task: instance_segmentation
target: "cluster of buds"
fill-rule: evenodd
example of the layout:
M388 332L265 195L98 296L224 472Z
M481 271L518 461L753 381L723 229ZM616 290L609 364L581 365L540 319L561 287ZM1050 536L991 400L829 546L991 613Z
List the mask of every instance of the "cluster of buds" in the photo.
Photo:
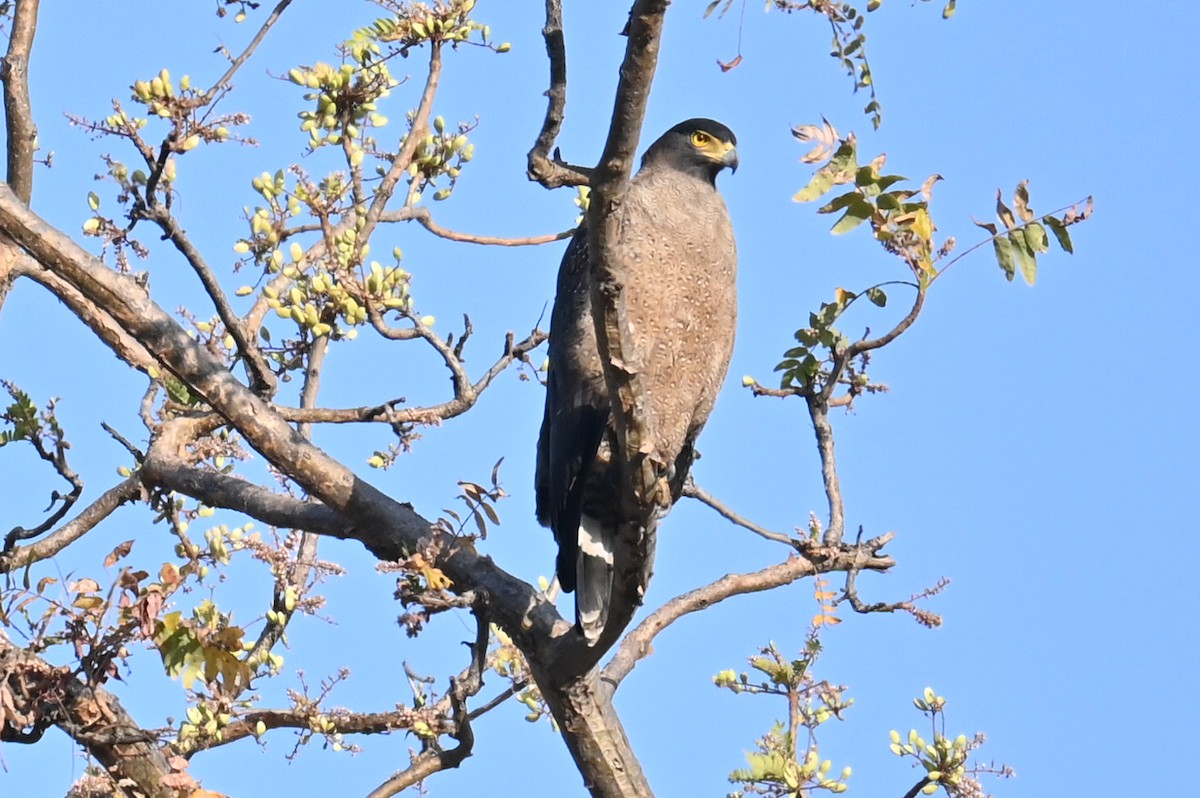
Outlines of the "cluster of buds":
M394 17L376 19L371 25L356 32L351 46L363 42L377 41L400 46L402 54L423 43L448 44L454 47L468 43L490 48L501 54L512 49L509 43L492 44L489 26L470 19L470 14L476 4L476 0L452 0L446 3L440 0L431 5L420 2L404 4ZM472 43L471 38L474 33L479 33L479 41Z
M186 720L181 724L179 734L179 741L186 746L188 742L204 740L220 740L222 730L231 723L233 719L231 714L219 711L207 702L203 702L188 708L186 714Z
M196 110L210 102L206 92L193 89L189 75L180 76L177 87L168 70L164 67L157 75L148 80L137 80L132 87L132 100L145 106L149 114L166 119L175 119L181 123L173 137L173 151L185 152L195 148L203 141L226 141L231 136L228 127L220 123L205 125L195 124L192 118ZM144 127L146 120L126 117L122 110L105 121L111 127L120 128L131 123L137 128ZM247 121L243 115L223 119L237 125Z
M953 739L935 731L933 741L929 742L915 729L911 729L906 739L902 738L899 732L894 730L890 732L890 751L897 756L914 758L925 768L927 784L921 789L922 794L931 795L944 785L952 795L955 788L972 780L967 771L967 762L970 752L979 747L983 741L981 734L973 739L961 734ZM936 694L932 688L926 688L922 697L914 698L914 705L923 713L936 720L944 711L946 699Z
M378 101L387 97L398 82L390 75L385 62L369 62L360 64L344 63L338 69L324 63L319 63L312 67L294 68L289 71L289 78L294 84L311 89L304 96L306 100L315 103L315 108L304 109L298 115L301 120L301 129L310 135L310 148L315 149L324 145L340 145L344 142L356 145L352 155L352 165L357 166L363 159L362 132L365 127L381 127L387 124L387 118L378 113Z
M398 265L386 267L373 260L363 276L347 274L338 275L322 270L307 275L302 268L303 252L298 244L294 244L292 254L297 262L284 268L283 275L293 279L291 286L281 292L270 286L264 287L263 292L268 304L279 317L291 320L316 336L339 334L349 338L354 330L340 331L367 323L368 314L365 302L369 301L386 310L410 311L412 304L409 288L411 275ZM433 324L432 316L423 320Z
M426 187L435 185L438 178L444 176L449 179L449 185L436 190L431 197L437 202L449 198L464 165L473 159L475 145L469 142L468 135L474 124L460 123L456 129L448 130L444 117L438 116L433 121L433 130L427 133L417 146L413 159L408 168L410 179L410 201L415 202Z

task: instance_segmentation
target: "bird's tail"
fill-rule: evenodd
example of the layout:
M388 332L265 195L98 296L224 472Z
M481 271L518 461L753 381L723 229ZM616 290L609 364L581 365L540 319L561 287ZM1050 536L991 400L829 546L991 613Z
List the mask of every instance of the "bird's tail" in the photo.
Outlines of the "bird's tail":
M576 565L576 622L589 645L595 645L607 623L613 579L613 548L617 532L616 526L608 525L584 514L580 520Z

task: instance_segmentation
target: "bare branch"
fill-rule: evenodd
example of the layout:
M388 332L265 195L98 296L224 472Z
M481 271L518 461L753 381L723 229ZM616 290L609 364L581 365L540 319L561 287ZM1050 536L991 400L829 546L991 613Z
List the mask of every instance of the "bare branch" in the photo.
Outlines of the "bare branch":
M822 478L829 511L828 523L824 536L824 542L830 546L838 546L844 537L844 503L840 487L840 479L837 468L833 431L828 419L828 407L819 396L807 396L806 401L813 427L821 463Z
M228 88L230 82L236 73L255 51L286 9L291 4L292 0L280 0L273 10L260 27L251 41L239 56L233 58L228 69L205 94L203 100L204 104L211 103L219 93Z
M472 659L467 669L457 677L452 677L450 690L439 704L448 704L454 727L450 734L460 744L448 751L431 744L415 759L409 768L391 777L369 794L367 798L387 798L421 781L436 772L457 767L471 754L474 744L474 735L470 724L472 716L466 709L466 700L477 694L482 687L489 635L486 597L482 594L462 596L464 600L469 599L476 617L477 630L476 639L471 647Z
M696 499L713 509L720 515L736 525L743 527L766 539L792 546L796 546L796 541L784 534L771 531L742 517L722 502L696 484L690 475L683 488L681 495Z
M358 234L360 240L367 240L382 217L399 181L404 177L421 141L427 133L434 98L439 87L442 68L441 43L431 41L429 69L422 94L411 124L409 133L404 139L400 150L376 187L374 197L368 210L363 227Z
M542 128L528 156L528 178L550 189L566 186L590 184L593 170L569 164L560 159L556 149L552 158L551 151L561 129L565 113L567 70L565 43L563 34L561 0L546 0L546 20L543 31L550 67L550 86L546 93L548 105Z
M203 256L180 226L177 220L168 208L157 203L142 209L143 215L158 225L166 237L184 257L195 272L203 285L228 333L232 336L251 378L253 388L267 395L273 394L276 388L277 381L261 350L243 322L234 311L222 286Z
M519 238L510 238L469 234L455 231L443 227L434 221L428 209L423 207L411 206L395 211L388 211L380 218L381 222L414 220L430 232L442 238L453 241L480 245L513 247L542 245L569 238L575 233L574 228L557 233Z
M294 561L275 582L272 609L283 622L277 622L269 619L246 659L250 661L262 661L283 636L295 610L288 608L286 597L289 587L297 597L303 597L307 591L309 579L317 556L319 537L311 532L302 530ZM304 383L301 393L301 408L310 408L316 406L322 370L329 345L329 336L320 336L313 343L309 353L304 375ZM303 422L297 425L298 431L305 439L311 440L311 425Z
M875 339L865 339L856 341L848 346L841 360L846 363L865 352L880 348L890 343L910 328L922 310L927 291L928 283L923 283L918 289L912 306L906 316L902 319L887 333ZM826 388L827 394L831 393L836 383L836 379L831 379Z
M933 781L928 777L924 777L904 794L903 798L915 798L921 794L922 789Z
M894 565L892 557L878 553L892 539L889 534L860 544L852 546L810 548L803 554L791 556L786 560L755 572L726 575L709 584L681 595L667 602L648 616L624 638L613 657L603 670L601 677L610 694L615 691L621 682L650 651L652 641L661 631L684 615L705 609L733 596L773 589L812 575L837 571L864 570L886 571Z
M238 478L214 472L207 472L183 465L166 455L159 447L152 445L143 468L144 478L148 484L154 485L192 497L209 507L229 509L246 515L268 525L310 531L345 539L352 537L347 521L343 516L323 505L301 501Z
M506 338L504 353L480 379L470 384L470 389L448 401L437 405L402 409L397 407L404 399L394 399L382 404L352 408L299 408L273 406L288 421L311 423L355 423L374 422L392 424L428 424L446 420L462 414L476 404L483 391L514 361L523 360L547 339L547 334L536 329L523 341L514 343L511 332Z
M653 793L630 744L618 715L596 669L592 669L561 686L541 691L549 705L571 755L585 777L589 791L597 798L612 796L636 796L640 798L652 798ZM562 682L560 674L544 672L540 661L530 658L529 665L538 685L556 685Z
M37 130L33 118L28 82L28 66L36 29L39 0L25 0L15 4L8 51L0 68L0 77L3 81L4 102L7 139L7 182L17 196L28 204L32 196L34 156L37 148Z
M0 555L0 573L8 573L53 556L95 527L120 506L142 497L143 492L141 476L134 475L104 493L89 505L73 519L35 543L16 547Z
M75 287L22 252L16 273L30 278L44 287L67 306L74 315L94 332L122 361L147 373L157 366L157 362L149 352L120 326L116 320L101 307L91 302Z

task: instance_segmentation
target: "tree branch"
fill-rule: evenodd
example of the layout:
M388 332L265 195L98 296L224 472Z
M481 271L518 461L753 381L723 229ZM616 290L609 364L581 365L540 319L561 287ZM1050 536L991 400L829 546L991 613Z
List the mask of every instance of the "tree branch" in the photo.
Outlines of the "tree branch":
M0 77L3 81L4 102L7 139L7 181L17 196L28 204L32 196L34 156L37 149L37 132L33 117L28 84L28 66L36 29L39 0L23 0L15 4L8 51L0 68Z
M214 355L191 339L172 317L150 300L131 278L114 272L25 207L7 186L0 186L0 231L8 234L32 255L79 289L85 298L98 305L169 370L188 385L241 434L256 451L346 521L334 535L361 541L378 559L391 561L419 548L421 539L429 535L433 524L405 504L395 501L302 437L262 399L245 388ZM574 639L572 628L536 589L501 569L468 546L449 546L437 565L449 576L457 590L483 589L491 596L494 617L527 656L552 661L560 655L563 639Z
M773 589L813 575L838 571L865 570L886 571L895 565L892 557L878 553L892 539L889 534L858 545L845 545L831 551L827 548L813 549L752 573L728 574L709 584L674 598L649 615L623 639L615 654L602 671L601 678L611 695L642 658L649 654L653 639L667 627L687 614L702 610L734 596Z
M478 235L459 232L444 227L435 222L428 208L420 206L407 206L401 209L385 211L380 218L380 222L416 221L432 234L451 241L489 246L515 247L540 245L570 238L575 232L574 228L552 234L515 238Z
M28 277L48 290L58 299L104 343L112 349L118 358L127 364L146 373L157 366L156 359L115 320L104 308L93 303L75 287L61 277L30 258L27 254L21 253L22 259L28 263L28 269L18 265L18 273Z
M931 781L928 777L924 777L904 794L903 798L915 798L919 795L924 787L931 783Z
M824 534L824 542L830 546L836 546L840 544L844 536L845 523L844 518L844 503L840 487L840 479L837 468L833 432L828 419L828 405L818 396L805 396L806 401L813 427L821 464L822 479L829 512L828 524Z
M309 580L317 554L319 538L314 532L301 531L295 559L285 571L277 577L272 599L272 609L283 622L270 621L270 616L253 648L247 656L247 661L262 661L283 636L295 611L287 607L286 595L289 587L294 590L297 598L303 597L307 591ZM330 341L329 336L319 336L312 344L304 374L304 382L301 394L301 408L310 408L316 406L322 370ZM297 425L298 432L306 439L311 441L311 425L302 422ZM304 504L312 504L311 499Z
M580 676L573 678L563 686L548 690L543 686L542 692L561 731L564 740L585 781L586 787L595 798L652 798L653 793L626 735L608 691L600 681L598 671L593 668ZM544 672L542 662L530 659L529 666L538 685L558 685L562 682L561 674Z
M273 394L278 382L261 350L240 317L233 310L223 288L201 253L190 240L168 208L156 203L142 209L142 213L159 227L196 273L227 331L231 335L251 377L254 389L267 395Z
M211 103L219 93L226 89L236 73L255 51L292 1L293 0L280 0L247 46L240 55L232 59L229 68L205 94L203 100L203 104Z
M451 677L450 690L439 704L449 703L449 709L454 726L450 734L459 744L448 752L435 745L430 745L417 757L409 768L391 777L369 794L367 798L387 798L423 780L436 772L457 767L473 752L474 740L470 714L465 707L467 699L477 694L482 687L489 635L486 597L481 594L464 598L470 598L477 625L476 639L471 647L472 657L470 667L457 677Z
M563 34L561 0L546 0L546 20L543 31L550 68L550 86L546 93L548 104L542 127L527 158L527 174L530 179L549 189L565 186L589 185L594 170L569 164L559 159L557 149L551 158L551 151L563 124L566 100L567 70L565 42Z
M525 340L514 343L511 332L506 336L504 353L470 388L446 402L430 406L400 409L395 406L404 400L396 399L377 405L348 408L300 408L273 406L288 421L311 423L356 423L373 422L393 424L428 424L446 420L464 413L476 404L482 392L514 361L526 359L529 352L541 345L549 336L540 330L534 330Z
M121 789L130 794L130 787L148 798L177 798L176 790L163 786L163 780L172 770L166 755L158 746L153 736L141 728L124 709L115 696L99 686L88 686L66 668L52 665L39 657L16 647L0 634L0 685L15 705L16 717L9 712L0 731L0 740L36 739L50 725L56 726L85 748L116 782L129 785Z
M107 491L90 504L73 519L37 542L22 546L17 546L6 552L0 554L0 573L9 573L53 556L94 528L120 506L143 497L142 478L135 474Z
M720 515L736 525L745 528L766 539L792 546L796 546L796 541L784 534L771 531L742 517L722 502L696 484L690 475L682 490L682 496L693 498L708 506Z
M142 471L146 482L196 499L209 507L229 509L246 515L270 526L299 529L344 539L353 537L346 518L325 506L292 498L238 478L214 472L208 472L184 465L164 453L161 447L152 444L146 458Z

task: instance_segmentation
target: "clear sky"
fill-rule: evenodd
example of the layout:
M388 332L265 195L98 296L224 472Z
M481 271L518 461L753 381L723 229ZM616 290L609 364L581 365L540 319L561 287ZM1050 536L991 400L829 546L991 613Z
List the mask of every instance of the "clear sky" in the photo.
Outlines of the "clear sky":
M965 261L938 283L916 328L874 358L873 375L892 389L833 416L850 528L896 533L894 572L858 580L867 599L899 600L947 575L953 585L928 605L946 619L932 632L901 616L850 617L826 634L819 674L847 686L856 706L822 738L826 756L854 767L850 795L900 796L918 777L888 751L888 731L922 724L910 701L929 684L948 697L951 734L987 732L983 755L1014 766L1018 779L985 785L999 796L1188 795L1195 698L1198 583L1191 560L1197 480L1195 299L1200 293L1186 197L1199 178L1192 135L1200 110L1191 74L1197 5L963 0L953 20L941 21L940 5L888 0L865 28L885 123L875 133L828 51L828 29L818 17L745 10L739 68L723 74L715 64L738 53L739 15L702 21L703 1L672 6L642 144L685 117L713 116L737 131L742 168L719 179L737 228L741 260L739 337L730 379L702 440L697 482L757 522L787 532L824 508L811 432L802 403L753 398L738 384L745 373L771 384L772 368L809 311L840 286L852 289L903 275L864 232L830 237L831 219L789 199L811 174L788 128L822 118L859 134L862 155L887 151L890 169L918 180L940 172L933 211L942 232L968 245L980 236L968 217L989 218L996 190L1029 178L1034 208L1042 213L1095 194L1095 218L1074 230L1077 255L1044 255L1036 287L1007 283L987 252ZM212 2L44 3L31 72L42 147L56 151L53 170L38 170L33 208L66 231L79 233L93 187L112 211L112 191L93 182L101 153L122 154L118 141L94 141L66 123L66 112L101 119L132 82L165 68L208 84L226 68L217 46L240 50L266 9L241 26L214 18ZM709 680L770 641L794 653L814 610L809 582L763 596L743 597L675 625L621 688L616 703L658 796L724 795L726 775L786 708L767 699L720 693ZM502 57L472 48L449 56L437 112L452 121L479 118L476 154L451 201L433 206L440 223L470 232L516 236L567 229L576 215L571 191L547 192L524 179L524 157L542 120L546 76L540 3L481 2L476 15L514 48ZM203 147L180 161L180 218L234 287L249 281L230 272L252 177L303 158L299 91L278 77L295 65L336 60L334 45L377 14L368 2L298 2L239 78L223 109L249 111L259 148ZM503 523L484 544L501 565L530 580L553 570L553 542L533 521L532 474L541 390L506 374L467 417L432 430L388 473L370 471L365 458L388 443L383 429L317 433L317 440L382 488L433 517L454 500L456 479L483 480L503 455ZM409 698L401 661L440 680L460 667L467 624L447 616L414 643L394 625L393 583L356 544L324 541L321 553L349 570L327 584L329 622L302 618L292 627L286 668L315 682L344 664L354 672L333 700L356 710L383 710ZM101 420L140 440L137 403L144 387L39 287L20 283L0 313L0 372L40 400L61 395L60 415L91 498L112 484L123 452L98 430ZM561 245L498 252L447 244L412 226L381 232L374 250L403 246L419 307L445 330L466 311L476 326L469 364L477 373L500 349L505 331L528 332L551 300ZM309 747L288 765L291 738L275 732L264 751L248 743L196 758L192 771L211 789L232 795L362 795L408 761L406 736L364 738L357 758ZM512 702L479 721L475 756L429 783L433 795L584 795L561 739ZM593 163L606 133L623 40L624 3L565 2L570 75L567 120L558 144L569 161ZM662 524L650 606L730 571L762 568L783 552L686 502ZM406 395L414 404L446 396L446 379L417 347L341 347L335 351L322 397L336 407ZM61 796L85 763L58 734L37 745L0 747L0 791L10 796ZM96 556L132 536L148 564L167 546L142 510L125 511L37 575L97 571ZM56 486L24 451L0 451L0 528L30 523ZM140 654L118 695L145 726L183 715L182 687L161 677L155 654ZM197 301L198 287L176 258L154 241L151 290L164 308ZM213 594L253 617L271 591L262 571L246 565ZM398 124L417 92L406 84L383 111ZM900 308L893 306L846 323L882 329ZM418 83L424 57L409 59Z

